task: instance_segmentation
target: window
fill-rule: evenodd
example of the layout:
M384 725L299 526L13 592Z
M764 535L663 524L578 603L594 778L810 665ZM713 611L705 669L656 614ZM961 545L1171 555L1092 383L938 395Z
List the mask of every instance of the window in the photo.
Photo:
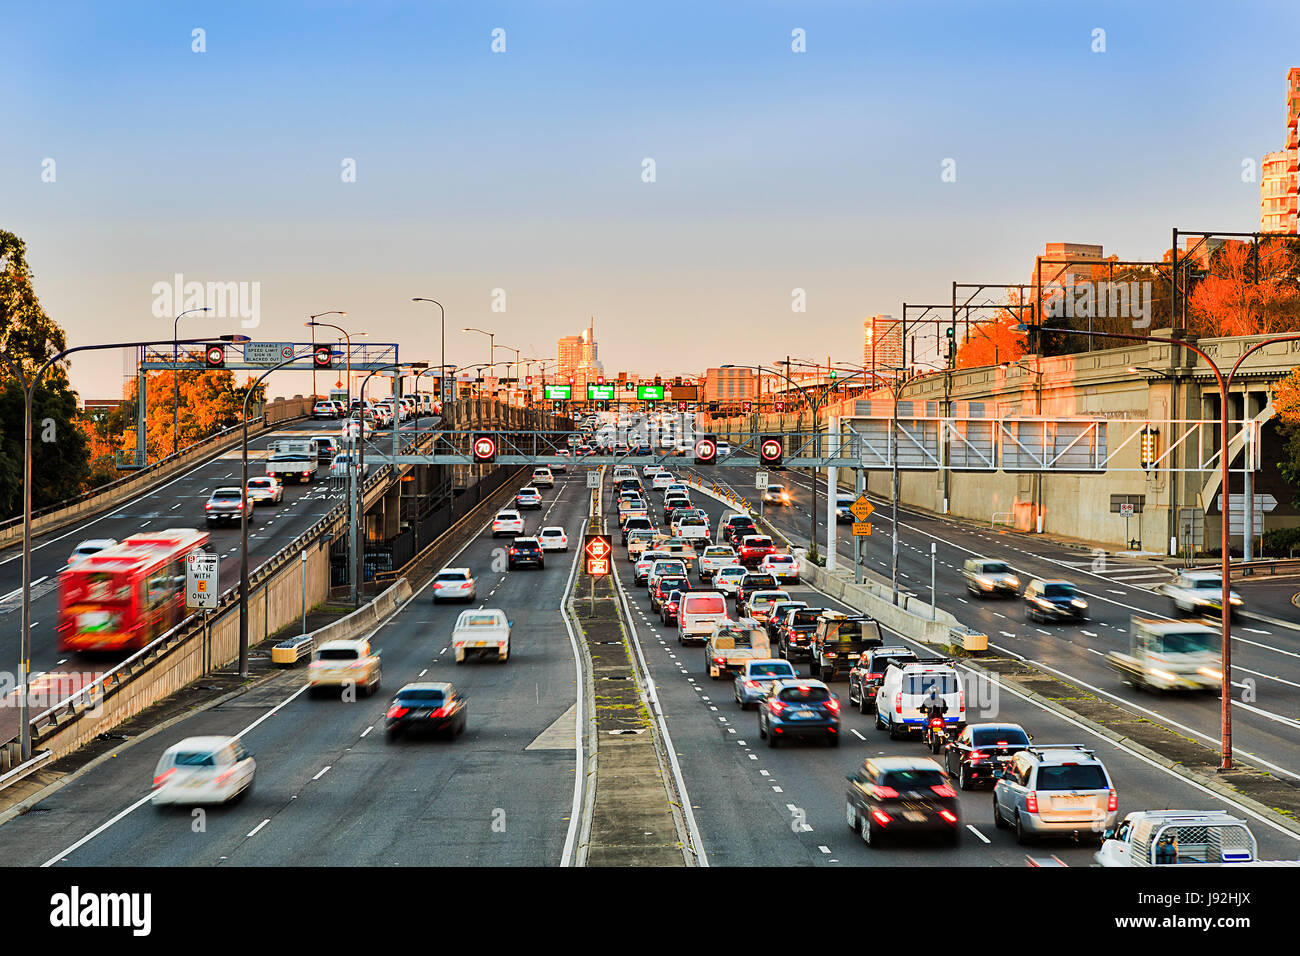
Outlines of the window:
M1100 766L1095 764L1068 764L1039 766L1036 789L1053 791L1058 790L1100 790L1108 788L1105 775Z
M1008 745L1015 746L1020 745L1027 746L1029 742L1025 733L1018 728L1002 727L995 728L983 728L971 732L971 742L976 746L997 746L1004 742Z
M906 676L903 683L903 692L910 695L929 695L932 687L936 687L939 694L946 695L957 693L959 689L959 682L955 674L919 674Z
M937 770L921 769L909 769L907 770L896 770L888 772L883 775L882 784L900 791L911 791L922 790L944 784L944 778L941 772Z
M782 689L778 696L780 700L793 703L801 703L806 702L813 703L826 701L830 699L829 693L825 688L800 686Z

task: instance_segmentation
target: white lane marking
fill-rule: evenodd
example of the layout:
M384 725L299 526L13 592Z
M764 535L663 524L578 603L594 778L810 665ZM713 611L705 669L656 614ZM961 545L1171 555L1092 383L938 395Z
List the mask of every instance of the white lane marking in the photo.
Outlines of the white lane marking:
M1082 634L1086 636L1095 638L1099 634L1085 630L1082 630Z
M253 837L270 822L269 818L259 823L254 829L247 834L247 837Z
M967 823L966 828L985 844L989 844L991 841L974 826Z
M829 855L831 851L830 848L824 845L819 845L818 849L824 854Z
M428 670L427 668L424 668L418 675L419 678L422 678L427 674Z
M854 728L850 728L850 732L857 736L861 740L865 741L866 739L861 733Z
M318 772L312 779L314 781L319 780L326 773L330 770L332 765L326 765L323 769Z
M366 728L359 737L363 738L369 734L373 729L373 725Z
M24 588L20 587L0 598L0 602L6 601L21 594ZM42 577L31 582L30 586L34 588L37 585L47 580L48 576L42 576Z

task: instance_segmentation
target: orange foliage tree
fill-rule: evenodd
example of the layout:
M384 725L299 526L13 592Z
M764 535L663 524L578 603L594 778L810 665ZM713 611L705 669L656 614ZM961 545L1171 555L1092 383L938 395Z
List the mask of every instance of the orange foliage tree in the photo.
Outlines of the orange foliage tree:
M974 325L968 335L958 348L955 368L969 368L994 365L1018 360L1026 352L1026 335L1013 329L1022 320L1010 312L1000 312L992 320Z
M148 460L152 462L167 456L173 451L173 407L179 407L178 428L180 449L238 423L242 405L243 391L236 387L233 375L229 370L212 370L201 372L181 372L179 379L179 406L174 405L173 372L165 371L147 377L146 443Z
M1210 267L1210 274L1201 279L1188 299L1190 331L1199 336L1226 336L1268 334L1300 328L1300 288L1297 284L1298 264L1295 246L1285 242L1269 241L1255 244L1241 243L1227 244L1215 254Z
M1289 376L1274 385L1274 406L1279 422L1279 430L1284 442L1279 462L1279 468L1284 478L1298 492L1294 502L1300 505L1300 368L1292 370Z

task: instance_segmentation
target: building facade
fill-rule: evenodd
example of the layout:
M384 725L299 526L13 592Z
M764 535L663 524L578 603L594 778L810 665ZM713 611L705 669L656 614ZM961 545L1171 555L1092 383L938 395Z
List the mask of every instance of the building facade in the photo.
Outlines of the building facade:
M1279 234L1297 234L1298 189L1297 185L1300 166L1297 134L1300 127L1300 67L1293 67L1287 73L1287 125L1283 149L1264 155L1261 167L1260 188L1260 232Z

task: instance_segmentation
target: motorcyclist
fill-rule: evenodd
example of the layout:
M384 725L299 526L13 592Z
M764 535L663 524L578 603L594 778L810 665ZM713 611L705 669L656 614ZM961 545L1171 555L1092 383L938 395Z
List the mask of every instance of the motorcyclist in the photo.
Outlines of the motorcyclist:
M930 728L931 722L935 719L944 720L947 709L946 701L940 692L937 684L931 683L927 697L921 707L922 712L925 718L925 735L928 743L931 733Z

